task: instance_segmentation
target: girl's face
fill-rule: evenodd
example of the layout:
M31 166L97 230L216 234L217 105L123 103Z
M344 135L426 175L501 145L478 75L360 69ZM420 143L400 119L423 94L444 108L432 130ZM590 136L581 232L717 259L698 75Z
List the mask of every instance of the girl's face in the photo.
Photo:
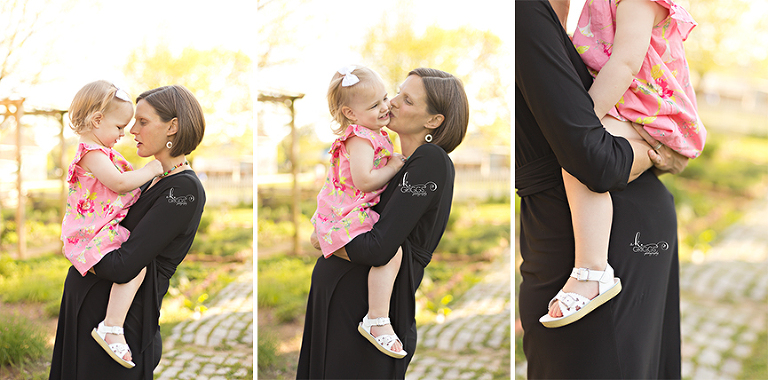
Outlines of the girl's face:
M358 124L373 130L377 130L389 124L390 120L389 112L390 110L390 103L385 89L383 84L379 83L371 88L364 89L354 96L349 105L342 108L344 115L354 124Z
M101 118L96 120L93 127L92 132L96 140L106 147L111 148L115 145L124 134L124 129L130 122L133 115L133 108L130 102L114 101L107 109Z
M169 149L166 146L171 125L173 121L163 122L152 106L143 99L137 103L136 107L135 122L130 131L134 135L134 139L137 143L137 154L141 157L157 156L158 154L169 153Z
M425 127L431 116L427 111L427 99L426 92L421 78L417 75L409 75L401 85L399 92L391 101L391 119L388 128L401 135L405 135L425 133Z

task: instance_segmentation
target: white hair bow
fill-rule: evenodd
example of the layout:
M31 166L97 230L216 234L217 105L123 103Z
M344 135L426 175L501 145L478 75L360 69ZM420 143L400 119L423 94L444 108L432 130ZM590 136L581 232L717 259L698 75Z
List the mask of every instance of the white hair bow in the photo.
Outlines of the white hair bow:
M342 87L346 87L351 86L359 82L360 78L352 73L355 69L355 65L344 67L337 71L344 76L342 83Z
M127 92L115 84L111 84L116 88L115 97L122 100L130 103L132 101L127 93Z

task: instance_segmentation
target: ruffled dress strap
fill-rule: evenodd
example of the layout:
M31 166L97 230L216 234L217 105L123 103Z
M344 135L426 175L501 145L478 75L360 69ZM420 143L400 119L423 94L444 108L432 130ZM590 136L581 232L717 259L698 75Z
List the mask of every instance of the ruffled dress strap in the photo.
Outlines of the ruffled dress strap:
M669 10L669 17L675 20L679 31L684 42L687 39L692 29L698 25L691 15L682 7L670 0L652 0Z
M79 164L83 156L90 151L98 150L103 152L116 166L121 172L132 171L132 167L128 161L121 155L113 149L98 145L80 142L77 149L74 157L68 169L66 180L69 184L77 180L77 175L90 175Z

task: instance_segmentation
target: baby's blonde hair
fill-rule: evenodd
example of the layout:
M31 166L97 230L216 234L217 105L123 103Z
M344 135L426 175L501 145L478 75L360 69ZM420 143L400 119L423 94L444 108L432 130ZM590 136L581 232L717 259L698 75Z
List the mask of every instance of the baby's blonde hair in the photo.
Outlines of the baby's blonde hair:
M97 113L101 113L103 115L114 102L126 102L132 105L131 101L126 101L115 96L119 89L113 84L104 80L97 80L86 85L77 92L70 106L68 114L70 121L70 126L75 133L79 135L88 131L93 127L93 120Z
M348 106L353 97L367 90L371 90L377 85L384 86L383 81L377 73L369 68L358 65L354 65L354 69L351 73L359 78L360 81L350 86L342 86L342 82L345 76L339 72L335 72L328 89L327 98L330 112L334 120L339 126L332 129L335 134L341 135L352 122L343 115L341 107Z

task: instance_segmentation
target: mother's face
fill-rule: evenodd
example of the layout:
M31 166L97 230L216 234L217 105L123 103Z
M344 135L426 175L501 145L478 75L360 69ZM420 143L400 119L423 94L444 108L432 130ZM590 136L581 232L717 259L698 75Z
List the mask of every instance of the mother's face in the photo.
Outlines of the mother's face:
M173 121L163 122L152 105L142 99L136 104L135 121L130 131L134 135L134 139L137 143L137 154L141 157L157 156L163 152L168 152L169 150L166 146L168 139L168 135Z
M401 85L399 93L390 101L391 107L391 116L388 128L402 135L426 133L425 126L432 116L427 111L427 95L421 78L417 75L409 75Z

